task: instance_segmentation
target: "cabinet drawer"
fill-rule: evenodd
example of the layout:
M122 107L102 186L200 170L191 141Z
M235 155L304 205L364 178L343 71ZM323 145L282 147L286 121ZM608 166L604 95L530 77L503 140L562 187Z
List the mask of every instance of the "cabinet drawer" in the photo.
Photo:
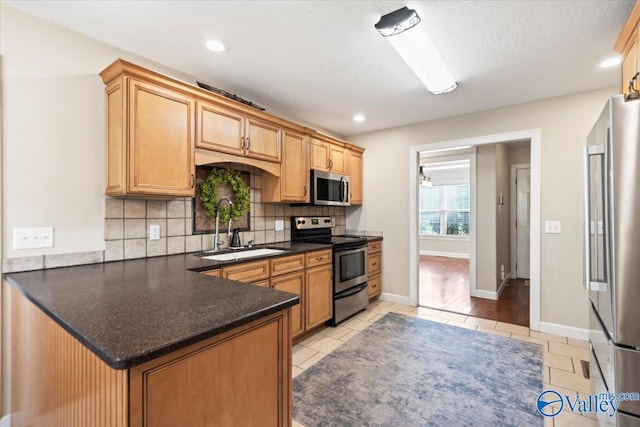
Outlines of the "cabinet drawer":
M252 283L253 285L263 287L270 287L270 280L262 280L264 281L254 282Z
M306 266L307 268L328 263L332 262L331 261L332 249L327 250L311 252L306 254Z
M378 253L377 254L369 255L368 258L368 275L373 275L377 274L381 272L381 255L382 254Z
M277 258L271 260L271 275L276 276L282 274L298 271L304 269L304 254L297 255Z
M261 261L248 263L244 263L233 266L222 268L222 277L232 280L235 280L246 283L251 283L260 281L269 278L270 274L269 265L269 260Z
M380 252L381 250L382 242L380 241L374 241L376 242L372 242L368 243L368 253L373 253Z
M375 275L377 276L369 277L368 280L368 295L371 297L377 295L382 292L381 291L381 275Z
M221 277L222 273L220 269L215 269L217 270L211 270L202 272L202 274L213 277Z

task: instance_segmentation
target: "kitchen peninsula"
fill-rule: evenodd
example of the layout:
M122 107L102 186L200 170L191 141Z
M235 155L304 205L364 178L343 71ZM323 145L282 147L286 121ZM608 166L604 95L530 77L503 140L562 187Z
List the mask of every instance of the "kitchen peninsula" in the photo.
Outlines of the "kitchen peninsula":
M291 422L291 361L290 308L300 302L297 295L198 273L221 265L191 254L176 255L9 274L3 279L5 325L11 325L11 334L5 333L5 349L11 348L11 402L13 425L83 425L136 426L227 425L231 419L234 424L288 426ZM288 254L323 246L289 247Z

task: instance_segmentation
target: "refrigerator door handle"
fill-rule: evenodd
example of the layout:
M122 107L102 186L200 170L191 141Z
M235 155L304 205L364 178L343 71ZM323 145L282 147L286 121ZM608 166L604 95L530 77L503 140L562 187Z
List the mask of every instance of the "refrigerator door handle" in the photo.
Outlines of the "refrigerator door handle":
M609 272L610 266L609 241L609 197L607 173L608 165L607 145L603 144L598 145L590 145L584 148L584 174L585 208L585 287L589 291L607 292L610 288ZM590 162L592 156L599 156L601 159L601 173L600 177L602 188L602 219L598 218L592 218L591 211L594 202L591 198L591 166ZM594 251L595 259L592 259L592 240L598 241L600 235L602 235L602 253L598 250ZM598 265L601 261L603 270L601 277L592 277L592 266L594 262ZM599 256L603 257L602 262Z

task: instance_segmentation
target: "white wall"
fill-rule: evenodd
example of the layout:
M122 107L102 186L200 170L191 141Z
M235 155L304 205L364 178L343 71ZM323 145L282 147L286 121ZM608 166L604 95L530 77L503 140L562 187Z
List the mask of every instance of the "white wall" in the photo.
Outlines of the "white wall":
M503 205L499 206L497 199L494 208L496 215L496 256L495 279L498 286L501 284L500 273L501 266L504 266L505 273L509 273L510 267L510 202L510 171L508 151L508 146L504 144L496 144L496 199L501 193L503 196Z
M117 59L121 58L194 84L196 79L128 52L105 44L37 18L0 3L0 54L2 58L3 153L2 164L3 203L2 228L3 258L104 250L105 159L106 131L104 85L97 74ZM55 247L50 249L12 250L12 228L34 226L55 226ZM288 118L276 110L268 109L269 113ZM320 131L327 131L311 125Z
M581 150L585 143L587 134L602 109L607 98L617 92L617 88L608 88L574 95L550 99L444 119L426 122L352 136L350 140L366 148L364 159L364 208L348 213L347 229L374 229L384 232L383 273L383 291L409 298L409 214L409 186L397 184L408 179L407 164L409 147L430 143L538 128L542 129L541 164L542 181L541 220L552 219L561 220L563 233L559 235L543 235L541 243L541 321L584 328L588 325L587 298L582 285L582 179Z
M478 147L476 159L477 164L476 183L477 188L476 193L477 198L476 209L476 238L478 249L476 253L476 289L495 292L497 288L495 271L496 259L496 185L496 145Z

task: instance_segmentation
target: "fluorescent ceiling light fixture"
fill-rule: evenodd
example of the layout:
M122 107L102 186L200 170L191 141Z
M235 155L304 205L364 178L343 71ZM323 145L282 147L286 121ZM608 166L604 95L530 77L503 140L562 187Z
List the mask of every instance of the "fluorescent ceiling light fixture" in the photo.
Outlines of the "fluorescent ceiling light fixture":
M421 20L415 10L404 7L381 17L375 27L381 35L385 37L431 93L436 94L442 94L450 92L457 88L457 84L455 80L430 37L424 24L419 25Z
M599 64L601 68L610 68L614 67L618 65L622 62L622 58L620 56L616 56L611 58L610 58L603 61Z
M219 40L213 39L207 41L205 45L206 45L207 49L208 49L214 52L223 52L227 50L228 46L223 42Z
M353 116L353 121L357 122L361 122L365 121L366 117L362 114L357 114Z

